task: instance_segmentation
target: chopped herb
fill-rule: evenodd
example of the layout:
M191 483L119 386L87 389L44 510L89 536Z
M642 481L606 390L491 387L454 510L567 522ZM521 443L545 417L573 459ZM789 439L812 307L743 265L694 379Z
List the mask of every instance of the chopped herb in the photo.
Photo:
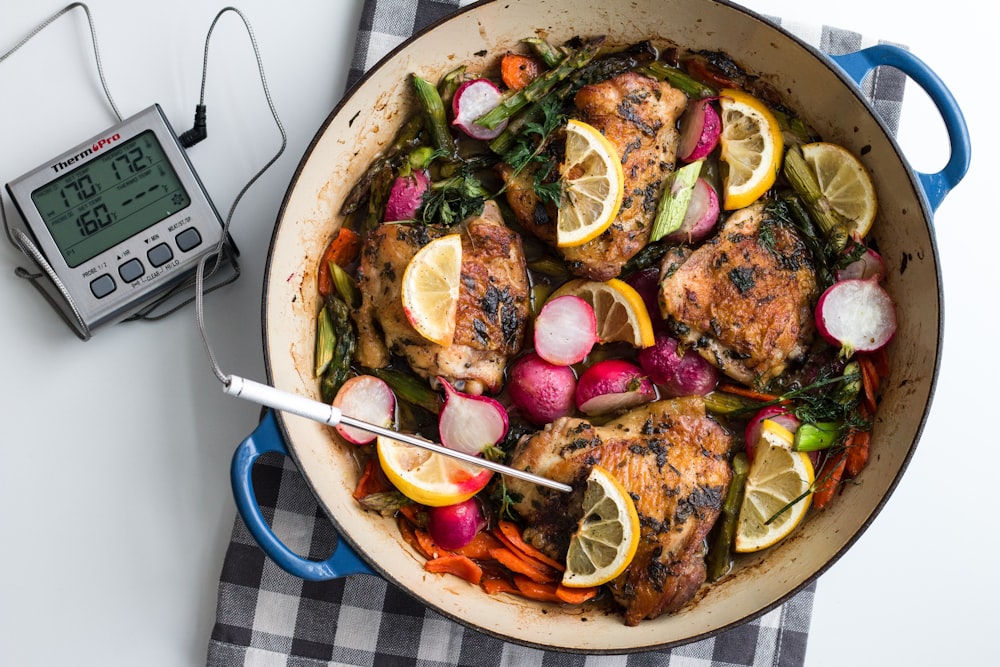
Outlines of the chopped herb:
M741 295L745 294L755 286L752 267L736 267L729 271L728 276Z
M485 201L482 184L476 176L470 173L460 172L459 174L445 181L433 183L424 195L420 218L424 224L438 224L450 226L459 222L470 216L482 213Z

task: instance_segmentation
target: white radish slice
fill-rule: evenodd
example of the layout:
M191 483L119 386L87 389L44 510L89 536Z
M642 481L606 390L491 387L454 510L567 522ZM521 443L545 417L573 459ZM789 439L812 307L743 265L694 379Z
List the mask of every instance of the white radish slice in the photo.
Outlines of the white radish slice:
M844 268L836 272L836 280L859 279L874 279L880 282L885 276L887 271L885 263L880 254L870 248L866 248L865 252L856 260Z
M677 151L677 155L683 162L692 162L707 157L717 146L721 132L721 119L718 113L711 104L711 98L706 98L691 101L688 106L681 120L680 129L680 137Z
M458 391L444 379L440 377L439 382L445 390L446 397L439 416L439 434L442 444L451 449L474 455L481 454L485 449L498 443L506 436L509 424L507 413L499 402L487 396L466 394Z
M358 375L347 380L338 391L332 404L347 416L390 429L394 424L395 407L395 397L389 385L379 378L368 375ZM335 428L344 439L351 443L361 445L370 443L376 439L376 435L356 428L338 424Z
M493 82L487 79L481 78L463 83L455 92L452 102L452 108L454 117L453 124L471 137L482 140L489 140L497 137L507 127L507 120L503 121L492 129L476 124L474 121L498 106L503 98L503 94Z
M684 219L678 229L664 237L668 242L677 243L696 243L708 237L714 231L721 211L718 194L706 179L699 177L695 183Z
M867 352L877 350L889 342L895 333L897 325L895 306L889 294L873 279L849 279L835 283L822 294L816 307L815 318L819 332L830 343L841 347L842 356L849 356L855 352Z
M598 341L596 317L592 306L585 300L574 295L563 295L547 301L536 318L534 324L534 344L536 353L543 359L552 364L567 366L583 361Z

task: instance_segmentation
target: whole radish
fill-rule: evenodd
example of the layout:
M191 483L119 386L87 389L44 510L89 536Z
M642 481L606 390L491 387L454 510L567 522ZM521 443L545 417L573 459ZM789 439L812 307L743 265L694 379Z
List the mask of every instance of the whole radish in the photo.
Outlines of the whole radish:
M575 402L578 409L588 415L606 414L650 402L656 398L656 392L652 384L639 367L629 362L618 359L605 359L592 365L582 373L577 384Z
M715 388L720 376L719 370L691 349L680 350L677 340L666 334L657 335L654 345L640 351L638 359L643 370L660 389L665 396L672 397L707 394Z
M529 353L516 360L510 369L507 389L513 403L524 417L531 423L537 426L542 426L573 412L577 379L572 367L549 363L534 353Z

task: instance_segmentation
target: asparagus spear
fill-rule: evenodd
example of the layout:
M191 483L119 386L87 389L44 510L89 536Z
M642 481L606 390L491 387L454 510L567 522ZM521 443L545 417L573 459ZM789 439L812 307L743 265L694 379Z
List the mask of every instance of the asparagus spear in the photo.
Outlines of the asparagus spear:
M555 85L586 64L596 56L604 42L604 37L599 37L588 41L578 50L567 56L554 68L536 78L524 88L507 93L499 105L476 120L476 124L492 129L552 89Z
M655 78L666 81L672 86L680 90L689 96L696 99L716 96L716 90L696 80L682 70L668 65L660 61L654 61L642 68L642 72Z
M825 235L830 246L838 251L845 247L850 237L850 231L846 222L828 205L812 170L804 158L798 146L793 146L786 152L783 173Z
M331 402L342 384L348 379L350 372L350 366L356 347L356 336L347 304L335 294L328 294L325 299L325 309L329 316L335 342L333 348L333 353L329 364L321 379L320 386L320 392L322 399L326 402Z
M354 185L342 205L340 213L345 216L349 215L359 208L369 197L372 182L376 175L386 166L392 166L404 155L408 153L419 141L419 136L423 127L423 120L420 114L416 114L407 120L401 127L389 148L371 164Z
M746 481L749 471L749 462L745 453L740 452L733 456L732 462L733 476L715 528L714 538L706 560L708 581L716 581L727 573L730 567L732 547L744 494Z
M449 129L442 99L438 89L430 83L417 75L413 75L413 81L417 96L423 109L425 122L435 147L449 157L454 157L458 154L455 142Z

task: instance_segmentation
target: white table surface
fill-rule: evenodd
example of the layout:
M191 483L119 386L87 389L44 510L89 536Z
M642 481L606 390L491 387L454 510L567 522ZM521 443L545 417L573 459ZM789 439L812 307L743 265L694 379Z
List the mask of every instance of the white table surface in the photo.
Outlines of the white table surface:
M0 345L3 351L0 504L4 517L0 551L0 665L202 665L214 616L217 580L235 512L227 476L233 447L256 425L257 408L225 397L209 369L191 307L157 324L123 324L102 330L87 344L76 339L28 284L12 276L20 255L6 241L0 244ZM978 200L977 193L990 192L988 152L1000 148L985 100L995 101L995 37L972 0L955 0L929 14L911 2L854 0L817 4L784 0L748 0L747 5L764 13L843 27L907 44L942 77L962 105L972 133L976 159L973 169L936 212L936 230L946 295L946 331L942 368L931 415L908 473L872 527L819 581L807 654L807 665L984 664L996 652L999 532L995 509L995 432L997 360L995 318L997 224L994 202ZM292 172L312 136L343 91L362 0L300 1L233 0L253 25L275 103L288 134L288 150L239 205L232 231L243 253L242 280L207 299L210 330L224 370L253 378L264 378L259 316L263 266L276 212ZM114 120L98 84L82 12L75 11L56 22L0 67L0 182L7 182L63 149L105 129ZM90 0L109 86L125 116L158 101L179 131L188 128L198 99L205 34L222 3ZM239 18L230 12L216 28L211 48L207 98L210 137L188 153L223 215L244 183L276 150L280 141L261 92L250 44ZM901 141L913 166L925 172L940 169L948 156L943 127L916 86L909 85L902 116ZM0 6L0 53L7 50L62 3L11 1Z

